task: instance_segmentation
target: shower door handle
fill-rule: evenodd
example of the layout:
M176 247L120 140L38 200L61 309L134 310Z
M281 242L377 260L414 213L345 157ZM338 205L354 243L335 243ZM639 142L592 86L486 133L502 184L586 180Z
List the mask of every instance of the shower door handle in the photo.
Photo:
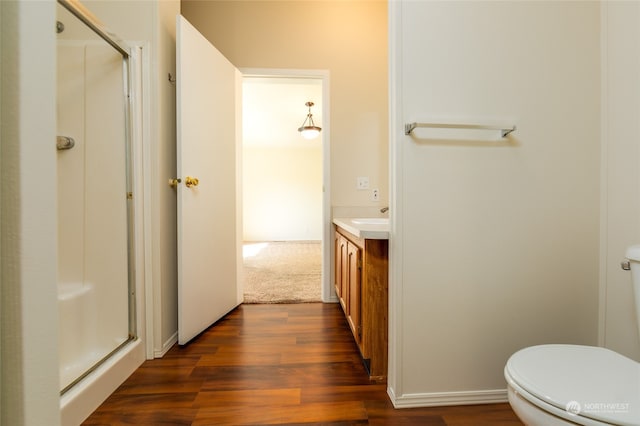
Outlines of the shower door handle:
M199 179L194 177L187 176L185 179L185 185L189 188L198 186L199 182Z

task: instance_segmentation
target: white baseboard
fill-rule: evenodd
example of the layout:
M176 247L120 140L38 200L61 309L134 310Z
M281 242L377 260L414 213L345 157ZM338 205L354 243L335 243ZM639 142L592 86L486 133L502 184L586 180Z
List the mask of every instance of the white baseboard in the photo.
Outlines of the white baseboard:
M449 392L427 393L405 394L400 396L396 396L391 388L388 388L388 394L395 408L411 408L437 406L458 405L466 405L499 403L508 402L507 389Z
M163 343L162 348L159 350L154 350L154 358L161 358L177 343L178 339L178 335L177 330L167 341Z

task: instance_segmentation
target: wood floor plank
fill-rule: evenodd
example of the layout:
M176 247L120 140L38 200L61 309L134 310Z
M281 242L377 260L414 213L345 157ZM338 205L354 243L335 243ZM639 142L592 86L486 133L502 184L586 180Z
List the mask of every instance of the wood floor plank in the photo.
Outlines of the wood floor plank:
M198 367L213 366L238 365L268 365L279 364L281 359L281 353L278 351L257 351L235 350L226 350L224 351L220 351L213 355L203 355L197 365Z
M314 352L310 351L294 352L283 352L281 359L281 364L312 363L331 363L340 362L348 359L354 363L359 363L360 361L359 355L350 350L347 354L343 351L322 351Z
M158 408L150 409L146 409L136 408L135 411L117 412L103 412L99 410L82 424L88 426L134 425L141 426L190 426L196 417L198 409L185 409L179 410Z
M314 423L327 423L341 421L366 421L367 414L362 401L345 401L347 402L324 403L297 405L276 405L262 406L257 409L255 406L221 407L204 408L198 411L194 425L253 425L258 424L267 425L271 424Z
M395 409L388 398L385 384L378 384L370 381L340 306L336 304L309 303L290 305L241 305L187 345L174 347L161 359L147 361L86 420L85 425L219 425L268 424L291 425L318 424L338 426L357 425L509 426L522 425L508 404Z
M199 408L206 407L216 407L221 406L225 409L232 407L261 407L267 405L299 405L301 400L300 389L292 388L288 389L257 389L229 391L203 391L199 393L192 406Z
M124 413L131 412L147 409L151 410L157 408L177 410L193 408L193 404L199 392L186 393L178 392L166 393L154 393L148 394L144 393L136 394L122 394L112 395L109 399L108 405L104 405L99 408L100 411L109 412L120 412Z
M273 387L330 386L357 385L368 386L370 383L363 366L350 362L341 362L339 363L328 363L277 365L230 366L216 367L198 367L194 369L193 376L205 379L202 390L229 389L247 389L256 388L261 389Z
M195 393L199 392L203 384L203 380L192 377L193 368L175 368L171 367L164 369L144 367L139 369L118 389L118 393L124 395L167 393Z
M368 401L388 401L388 397L386 393L386 384L374 384L366 386L352 386L308 387L302 387L301 400L302 404L310 403L339 401L359 400Z

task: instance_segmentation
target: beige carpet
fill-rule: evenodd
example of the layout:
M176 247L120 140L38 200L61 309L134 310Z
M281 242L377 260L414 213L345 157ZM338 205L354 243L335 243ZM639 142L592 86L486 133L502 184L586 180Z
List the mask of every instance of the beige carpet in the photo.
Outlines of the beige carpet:
M244 303L288 303L317 302L321 301L321 243L313 241L278 242L244 243L244 270L245 274L244 295Z

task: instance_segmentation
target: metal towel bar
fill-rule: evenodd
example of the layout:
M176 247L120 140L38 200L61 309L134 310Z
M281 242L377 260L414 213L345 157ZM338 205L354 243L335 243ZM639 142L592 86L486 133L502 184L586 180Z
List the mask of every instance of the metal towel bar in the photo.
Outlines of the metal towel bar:
M499 126L475 124L465 124L443 123L422 123L414 122L405 124L405 135L410 135L413 130L417 128L463 129L478 130L496 130L500 131L500 135L504 138L512 132L516 130L516 126L514 125L510 127L506 126Z

